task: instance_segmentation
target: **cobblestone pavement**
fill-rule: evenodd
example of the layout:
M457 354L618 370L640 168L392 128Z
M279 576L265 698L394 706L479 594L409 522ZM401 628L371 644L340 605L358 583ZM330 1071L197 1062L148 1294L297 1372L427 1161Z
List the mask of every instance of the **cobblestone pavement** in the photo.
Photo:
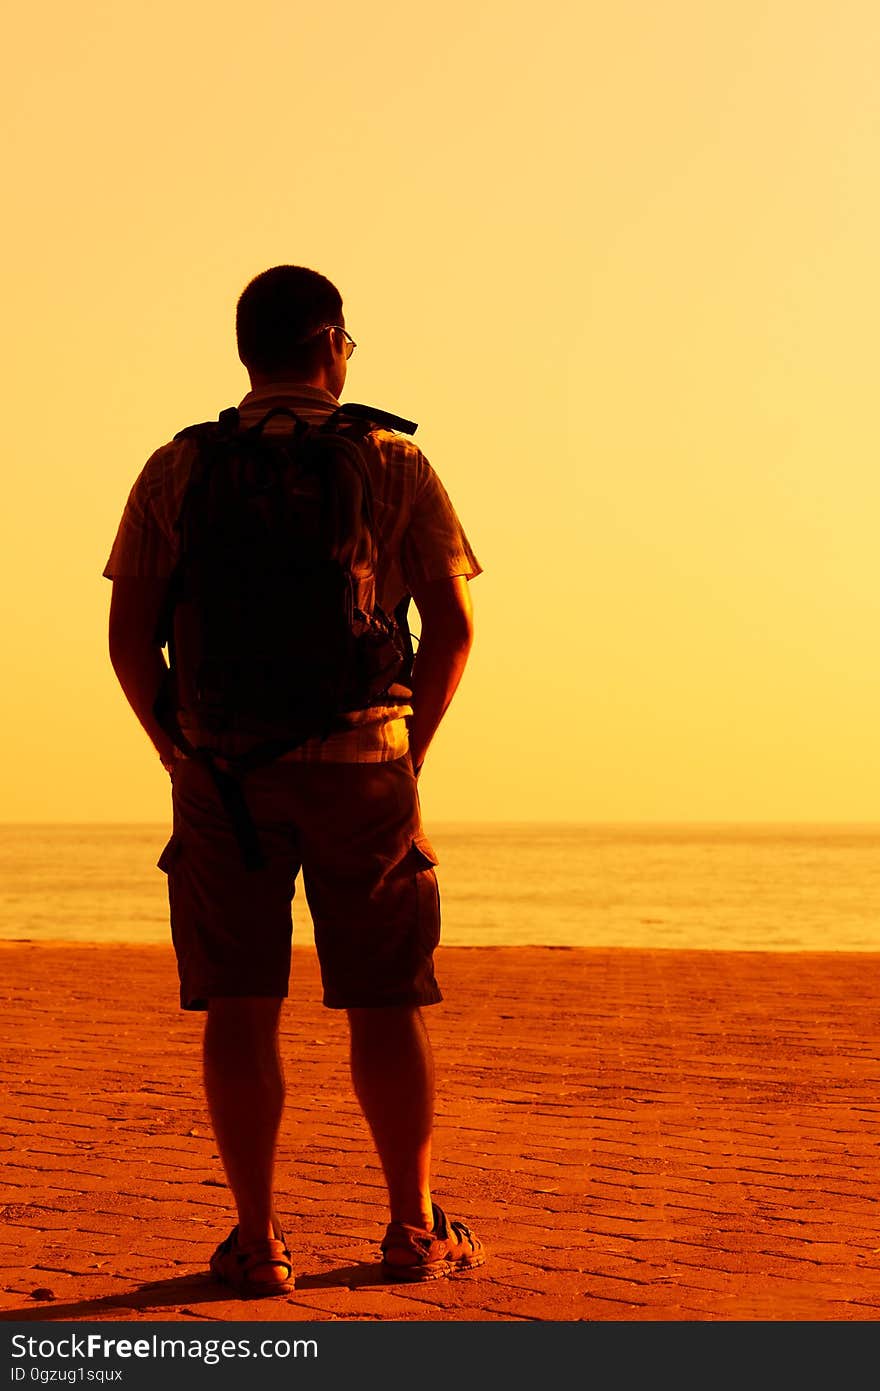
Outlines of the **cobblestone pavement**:
M778 954L539 948L443 948L437 957L446 1002L425 1012L438 1060L435 1193L450 1215L468 1220L490 1249L490 1263L470 1276L409 1286L382 1284L376 1262L385 1220L383 1180L349 1085L345 1016L322 1008L313 952L298 948L282 1033L288 1092L278 1168L279 1207L295 1259L296 1287L287 1297L241 1302L206 1276L207 1258L234 1221L200 1090L200 1017L179 1012L170 948L0 942L0 1163L0 1318L8 1320L871 1320L880 1316L880 956L851 953Z

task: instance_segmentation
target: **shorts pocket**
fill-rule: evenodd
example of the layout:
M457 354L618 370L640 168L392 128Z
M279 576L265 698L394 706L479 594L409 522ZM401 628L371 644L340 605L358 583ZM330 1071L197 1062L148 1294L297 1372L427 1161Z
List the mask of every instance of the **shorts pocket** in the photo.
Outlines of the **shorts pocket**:
M425 867L433 868L439 864L439 859L432 845L421 830L413 836L412 848L418 858Z
M420 830L412 839L412 855L415 862L415 879L417 910L417 938L420 953L429 958L439 942L441 926L440 899L435 867L439 862L435 851L425 835Z
M178 859L182 850L182 843L179 835L173 834L162 851L157 863L157 867L167 875Z

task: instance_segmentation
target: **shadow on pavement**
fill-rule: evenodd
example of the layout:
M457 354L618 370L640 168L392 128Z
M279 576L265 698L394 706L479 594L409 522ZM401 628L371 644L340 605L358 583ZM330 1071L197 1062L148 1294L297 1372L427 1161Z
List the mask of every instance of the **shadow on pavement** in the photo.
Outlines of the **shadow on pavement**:
M296 1276L294 1287L298 1290L344 1287L351 1289L367 1286L389 1285L396 1286L397 1282L383 1277L379 1262L365 1262L360 1264L314 1274Z
M22 1307L0 1309L0 1321L16 1321L91 1320L106 1316L124 1319L133 1311L143 1312L174 1307L185 1313L189 1304L227 1303L237 1297L230 1289L206 1275L186 1275L149 1283L124 1293L65 1303L50 1300L30 1301ZM384 1278L377 1263L367 1262L320 1273L295 1276L294 1287L296 1291L327 1289L337 1287L352 1288L393 1283ZM280 1304L284 1297L279 1295L270 1297ZM245 1305L253 1300L241 1300Z

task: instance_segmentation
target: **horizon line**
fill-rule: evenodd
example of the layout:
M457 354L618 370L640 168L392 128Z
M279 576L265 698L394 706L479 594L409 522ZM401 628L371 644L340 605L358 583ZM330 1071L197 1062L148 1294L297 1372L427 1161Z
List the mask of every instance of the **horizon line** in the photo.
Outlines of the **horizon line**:
M565 826L586 828L627 827L799 827L880 828L880 820L797 818L688 818L684 817L650 818L596 818L584 819L559 817L537 818L469 818L429 817L432 825L487 827L510 826ZM113 820L89 819L0 819L0 829L18 827L156 827L170 824L170 817L166 819Z

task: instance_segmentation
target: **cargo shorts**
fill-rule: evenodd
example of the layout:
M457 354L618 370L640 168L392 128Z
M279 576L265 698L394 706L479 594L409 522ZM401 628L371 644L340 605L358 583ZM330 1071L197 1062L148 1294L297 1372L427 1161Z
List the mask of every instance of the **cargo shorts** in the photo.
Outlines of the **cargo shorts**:
M313 922L325 1005L334 1009L435 1004L443 999L434 976L433 954L440 937L440 903L435 868L438 859L422 829L416 780L409 753L395 761L376 763L278 761L246 774L241 786L259 837L265 865L247 870L231 825L208 769L197 760L179 759L172 777L173 832L157 863L167 876L172 938L178 965L182 1009L203 1010L212 996L287 996L291 957L292 907L299 870Z

